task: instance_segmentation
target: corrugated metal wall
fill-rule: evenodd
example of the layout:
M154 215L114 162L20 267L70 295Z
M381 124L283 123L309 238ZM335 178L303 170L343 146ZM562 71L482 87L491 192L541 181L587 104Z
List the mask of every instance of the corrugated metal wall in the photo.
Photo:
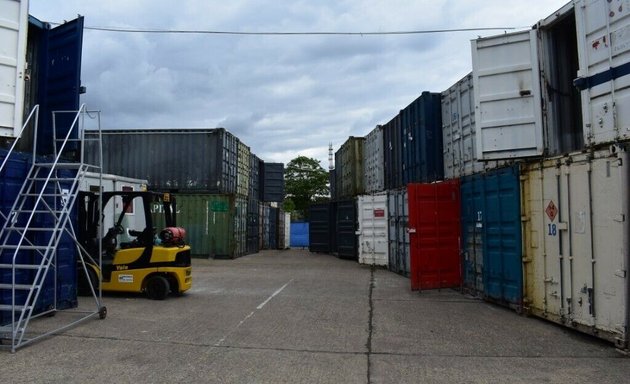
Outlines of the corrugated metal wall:
M371 193L380 192L385 190L384 161L384 142L383 127L379 125L375 128L365 137L365 141L363 155L364 173L363 171L365 193Z
M393 119L388 122L384 127L384 160L385 188L388 190L393 190L406 186L403 182L402 139L402 130L400 118L400 115L396 115Z
M410 243L408 229L408 221L409 217L407 192L406 188L388 191L388 228L389 250L389 258L388 267L390 271L409 277L410 275Z

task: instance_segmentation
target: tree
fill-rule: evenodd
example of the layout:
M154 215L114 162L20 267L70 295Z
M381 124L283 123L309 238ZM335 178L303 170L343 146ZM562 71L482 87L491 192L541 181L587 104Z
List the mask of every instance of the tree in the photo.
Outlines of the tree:
M285 184L287 199L292 201L296 210L305 212L311 202L313 202L329 194L328 183L329 173L320 165L318 160L304 156L298 156L287 164L285 171Z

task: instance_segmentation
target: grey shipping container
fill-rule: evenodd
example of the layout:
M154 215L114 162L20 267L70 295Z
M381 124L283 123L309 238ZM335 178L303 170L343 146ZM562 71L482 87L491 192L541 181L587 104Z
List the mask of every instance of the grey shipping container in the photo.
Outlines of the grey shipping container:
M508 165L505 160L488 161L482 162L478 160L476 151L475 102L472 76L471 72L448 89L442 93L441 98L444 177L450 179L467 176Z
M343 199L352 197L364 193L363 174L363 150L365 138L361 137L349 137L348 139L335 154L336 172L337 185L336 186L338 199Z
M262 186L261 184L262 192L262 201L269 202L283 202L285 193L284 186L284 163L270 163L264 162L262 168Z
M103 172L148 180L150 190L165 191L234 194L237 190L237 179L238 139L223 128L215 129L173 129L151 130L103 130ZM86 142L87 163L97 164L98 151L94 143Z
M284 210L279 208L277 211L277 238L276 249L285 249L286 237L285 219L286 219Z
M363 179L365 193L371 193L385 191L384 168L384 144L383 127L378 124L365 138L363 157L363 168L364 166Z
M408 216L409 216L407 192L406 188L401 189L393 190L388 190L388 218L389 258L388 268L391 271L407 277L410 277L410 242L408 230Z

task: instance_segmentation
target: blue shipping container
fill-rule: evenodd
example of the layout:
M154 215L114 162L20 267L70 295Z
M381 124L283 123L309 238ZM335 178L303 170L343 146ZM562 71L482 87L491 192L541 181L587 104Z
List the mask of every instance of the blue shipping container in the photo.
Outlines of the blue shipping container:
M518 307L522 304L522 247L520 197L519 166L515 165L461 178L462 218L462 248L464 252L464 284L467 289L491 301Z
M309 247L309 222L292 222L290 225L290 247L300 247L304 248Z
M424 92L417 99L400 112L402 132L402 166L403 185L410 183L426 183L443 179L443 157L441 111L441 94L437 93Z
M385 186L386 190L391 190L400 188L404 186L402 175L402 129L400 123L400 115L396 115L391 121L384 125L384 164Z
M55 276L49 274L44 282L44 286L35 305L35 314L48 309L54 305L56 298L57 309L64 309L76 307L77 303L77 252L74 243L67 234L64 234L59 243L56 261L57 265L56 272L57 294L55 299L54 292ZM5 216L9 213L14 203L31 166L31 155L14 152L8 162L0 177L0 209ZM16 272L16 284L31 284L35 271L21 270ZM16 258L17 263L28 264L41 261L30 251L21 251ZM42 217L36 215L33 227L53 225L48 215ZM11 289L0 289L0 304L11 304ZM12 271L3 268L0 272L0 283L10 284L12 279ZM7 264L12 263L13 257L13 252L1 252L0 257L0 263ZM0 326L10 322L10 313L2 311L0 315ZM28 291L17 291L16 296L16 303L24 303ZM76 208L72 214L70 219L74 228L78 228ZM30 241L41 243L41 234L31 235ZM0 159L4 159L7 153L3 150L0 154ZM0 218L0 225L5 225L4 219ZM69 171L61 177L71 176ZM24 215L22 220L27 221ZM54 204L49 200L48 204Z

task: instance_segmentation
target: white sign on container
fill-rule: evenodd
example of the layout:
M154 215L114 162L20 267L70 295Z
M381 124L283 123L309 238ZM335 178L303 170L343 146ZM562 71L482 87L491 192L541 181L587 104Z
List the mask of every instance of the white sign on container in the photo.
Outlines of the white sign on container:
M358 196L358 217L359 227L358 231L359 255L359 263L362 264L384 266L388 266L389 257L388 253L389 249L388 236L388 218L387 193L379 193L381 194L365 195Z

